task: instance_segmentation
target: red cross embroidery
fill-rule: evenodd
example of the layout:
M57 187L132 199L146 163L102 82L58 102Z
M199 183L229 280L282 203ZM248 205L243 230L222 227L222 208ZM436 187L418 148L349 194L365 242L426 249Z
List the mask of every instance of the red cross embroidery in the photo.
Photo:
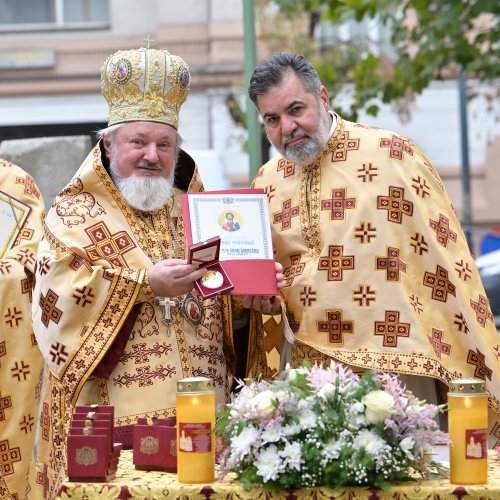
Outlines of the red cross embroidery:
M350 320L342 320L342 311L338 309L333 310L327 310L327 319L323 320L317 321L318 332L328 333L328 339L329 343L340 344L344 344L343 334L352 334L354 322Z
M469 330L466 320L462 313L460 313L455 315L455 318L454 325L456 325L458 331L463 333L468 334Z
M42 323L47 327L49 326L49 322L52 321L57 325L62 315L62 311L56 307L56 303L59 297L56 293L49 289L46 296L40 295L40 299L39 304L42 311Z
M406 273L407 265L399 258L400 254L400 250L396 248L392 247L388 247L387 253L387 257L376 257L376 270L386 270L386 280L389 281L400 282L400 272Z
M20 383L21 379L24 381L26 380L28 375L31 373L29 364L25 364L24 360L21 360L21 362L16 361L12 367L11 370L11 376L16 378Z
M379 321L375 322L375 330L374 334L380 336L380 335L384 336L383 345L385 347L397 347L398 337L409 337L410 333L410 324L400 322L399 319L400 313L397 311L385 311L385 321Z
M61 364L64 364L68 356L65 345L62 344L58 342L56 343L51 345L50 351L50 355L52 359L52 362L58 366Z
M354 209L356 206L356 198L346 198L346 188L332 189L331 199L326 199L321 201L321 210L330 210L330 220L344 220L345 210L350 209Z
M360 168L356 171L360 173L357 177L363 180L363 182L370 182L372 181L374 177L378 176L378 167L375 166L374 167L372 163L365 164L367 163L363 163L362 168Z
M0 422L5 420L6 419L5 414L5 410L9 408L12 408L12 403L11 396L3 396L0 392Z
M8 440L0 441L0 470L2 470L2 476L8 476L14 474L14 463L21 461L21 453L19 447L11 448Z
M410 145L410 143L408 140L393 134L391 138L382 138L379 143L380 148L389 148L389 157L395 159L402 160L405 152L408 156L413 156L413 149Z
M432 327L432 331L431 335L427 335L427 337L432 346L437 357L441 360L441 354L450 355L452 349L451 345L446 343L442 342L443 331L433 328Z
M404 189L399 187L389 186L389 196L377 196L377 209L388 210L387 219L390 222L401 223L403 215L411 216L413 212L413 203L404 199Z
M272 185L265 187L264 192L265 192L267 196L268 201L269 203L274 196L275 188L273 185Z
M14 326L18 326L19 323L22 319L22 311L17 309L15 305L12 309L10 308L7 309L7 312L4 317L5 319L5 323L9 325L12 329Z
M301 254L291 255L290 259L291 265L284 270L284 286L287 287L292 284L295 277L301 275L305 267L305 264L300 262L301 260Z
M292 207L292 200L288 199L282 203L282 211L280 212L273 213L273 224L281 224L281 231L288 230L291 226L292 222L292 218L298 216L300 212L299 206Z
M411 241L414 243L410 243L411 247L413 247L415 253L417 253L421 256L424 252L428 252L428 245L426 241L425 240L424 236L417 232L416 232L414 236L411 236Z
M349 137L349 132L345 131L345 132L339 135L335 148L332 154L332 162L343 161L347 160L347 153L350 151L359 149L359 145L360 139L358 138L354 139Z
M467 262L462 259L462 260L455 262L455 270L458 274L460 279L461 279L465 282L472 277L472 271L470 267L468 262Z
M295 174L295 165L283 158L279 160L277 168L277 172L283 171L284 175L282 176L285 178Z
M75 300L76 305L80 305L83 309L87 304L92 304L93 300L95 296L91 287L84 286L76 289L72 296Z
M90 260L93 261L103 259L111 263L117 267L128 267L127 262L122 255L131 250L136 246L129 236L126 231L120 231L114 234L111 234L105 223L101 221L85 230L92 243L84 248Z
M370 243L372 238L376 238L378 236L376 235L377 229L374 227L372 227L371 222L366 223L362 222L359 227L355 228L355 237L360 239L360 244Z
M491 312L487 298L480 293L477 302L470 298L470 302L471 308L476 312L476 318L479 324L483 327L485 327L487 319L493 322L493 316Z
M343 256L343 246L329 246L329 252L328 256L320 256L318 263L318 270L328 270L328 281L341 281L343 278L343 270L353 270L355 265L355 256Z
M467 363L475 366L474 376L475 376L484 380L486 379L491 380L492 370L486 365L485 361L485 357L483 353L482 353L476 348L476 352L469 350L467 358Z
M19 184L24 185L24 194L35 198L38 199L40 198L40 193L36 187L34 182L32 178L28 176L24 178L20 177L16 177L16 184Z
M412 183L412 185L417 195L422 197L423 199L430 194L430 188L427 183L426 179L419 176L412 178L413 185Z
M300 293L300 302L301 300L303 306L306 307L312 306L310 305L317 300L315 291L313 291L311 286L304 286L301 292Z
M432 288L432 298L442 302L446 302L448 297L448 293L454 296L456 295L456 288L448 278L448 273L445 269L438 265L437 265L435 274L429 272L425 272L423 280L423 284L428 287Z
M451 230L449 226L449 219L440 213L438 221L430 219L429 224L430 228L436 233L436 237L439 244L446 248L450 238L455 243L457 239L457 233Z
M371 289L370 285L365 286L360 285L358 290L353 290L353 301L357 301L360 307L369 307L371 302L376 300L376 292Z

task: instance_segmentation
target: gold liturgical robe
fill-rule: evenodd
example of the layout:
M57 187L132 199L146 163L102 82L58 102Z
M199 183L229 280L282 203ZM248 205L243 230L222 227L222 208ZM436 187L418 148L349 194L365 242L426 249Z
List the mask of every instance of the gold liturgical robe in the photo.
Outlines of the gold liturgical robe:
M33 478L34 469L29 470L35 436L43 370L43 360L34 337L31 316L32 288L38 242L42 232L42 226L45 210L42 197L32 177L12 163L0 159L0 313L1 317L0 336L0 498L11 498L24 499Z
M459 222L438 173L414 143L391 132L345 121L338 117L336 129L322 152L314 163L305 167L296 166L279 155L262 167L254 180L254 186L267 192L276 260L283 264L285 287L281 290L286 306L285 332L294 343L291 350L293 364L298 365L305 359L322 361L330 357L352 366L431 377L446 382L461 377L477 377L485 380L490 397L491 412L490 444L498 444L500 432L496 424L500 410L498 398L500 394L499 340L487 298ZM253 371L271 374L264 353L278 342L276 322L272 319L266 323L267 336L260 345L257 337L251 341L261 349Z
M145 269L168 257L184 258L185 237L179 202L180 189L174 188L175 194L166 208L148 214L134 211L126 204L103 166L100 148L96 145L67 187L57 196L47 216L45 232L40 245L34 296L34 317L37 339L49 369L49 375L44 393L37 468L45 496L52 497L65 474L66 462L65 437L74 404L98 403L115 406L115 441L130 443L134 424L139 417L165 417L175 415L176 381L187 376L206 376L214 380L218 403L225 403L232 381L228 367L232 351L230 298L221 296L204 300L192 294L167 298L154 298ZM181 152L175 178L190 192L203 190L195 163L186 153Z

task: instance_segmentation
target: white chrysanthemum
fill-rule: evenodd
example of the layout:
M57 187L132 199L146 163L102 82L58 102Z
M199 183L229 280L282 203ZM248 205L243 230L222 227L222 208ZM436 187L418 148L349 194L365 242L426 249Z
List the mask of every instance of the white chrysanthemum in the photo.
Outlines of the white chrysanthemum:
M233 437L230 444L231 451L231 455L242 461L251 451L251 448L259 436L259 431L255 427L251 426L246 426L242 431L237 437Z
M293 423L292 424L288 424L284 426L283 425L282 431L281 433L283 437L287 437L292 436L299 433L301 431L301 427L297 424Z
M395 411L395 401L392 395L385 391L380 390L376 390L370 392L363 397L361 402L365 405L365 416L369 423L375 424L383 421L391 416Z
M257 469L257 474L262 477L264 482L277 479L279 474L284 470L284 464L279 455L278 448L274 445L270 445L269 447L261 451L255 461L255 465Z
M287 442L284 449L278 453L284 460L286 465L291 469L300 470L300 467L302 459L301 452L301 448L300 443L296 442L292 443Z
M401 441L399 445L402 450L408 458L412 460L415 458L413 453L412 451L415 445L415 440L411 437L406 437Z
M270 443L279 441L282 436L282 428L278 425L274 425L270 424L272 425L268 425L262 433L262 444Z
M343 443L334 439L331 439L330 441L323 446L323 455L325 458L332 459L338 459L341 451L343 447Z
M359 449L363 448L366 452L371 454L375 456L387 444L384 440L374 432L368 429L364 429L359 432L358 436L354 440L353 445L354 449Z
M349 425L358 428L366 426L367 422L364 414L365 406L360 402L355 402L348 408L347 412L347 416Z
M299 415L300 424L299 424L302 429L312 429L316 427L317 421L317 416L313 411L309 409L304 409L306 410L301 411Z

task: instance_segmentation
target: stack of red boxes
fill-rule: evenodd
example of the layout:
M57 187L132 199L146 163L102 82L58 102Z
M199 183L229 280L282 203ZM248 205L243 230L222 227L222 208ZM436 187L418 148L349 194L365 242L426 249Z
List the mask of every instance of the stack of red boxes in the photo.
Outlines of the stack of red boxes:
M87 405L85 406L76 406L70 427L67 444L67 459L69 480L73 482L107 482L115 477L118 465L120 452L123 447L121 443L113 443L114 415L114 406Z
M150 423L144 418L139 418L138 423L134 425L133 448L133 462L136 469L145 470L157 470L169 472L177 472L176 433L176 422L175 417L161 419L159 418L153 418Z

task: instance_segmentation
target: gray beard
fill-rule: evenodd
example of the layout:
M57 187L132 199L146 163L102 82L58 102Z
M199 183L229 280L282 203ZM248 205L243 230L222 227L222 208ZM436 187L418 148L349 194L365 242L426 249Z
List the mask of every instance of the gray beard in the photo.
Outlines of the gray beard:
M300 166L305 166L311 164L319 155L325 146L329 138L330 126L329 115L327 111L321 113L317 133L313 136L303 131L296 131L293 135L283 138L282 144L278 151L290 162ZM293 146L289 146L285 148L284 143L292 138L306 135L309 139L306 143Z
M159 177L141 177L131 176L127 178L120 178L117 172L116 159L110 160L110 174L118 190L129 206L133 208L147 212L158 210L165 206L172 197L175 171L173 170L169 178Z

